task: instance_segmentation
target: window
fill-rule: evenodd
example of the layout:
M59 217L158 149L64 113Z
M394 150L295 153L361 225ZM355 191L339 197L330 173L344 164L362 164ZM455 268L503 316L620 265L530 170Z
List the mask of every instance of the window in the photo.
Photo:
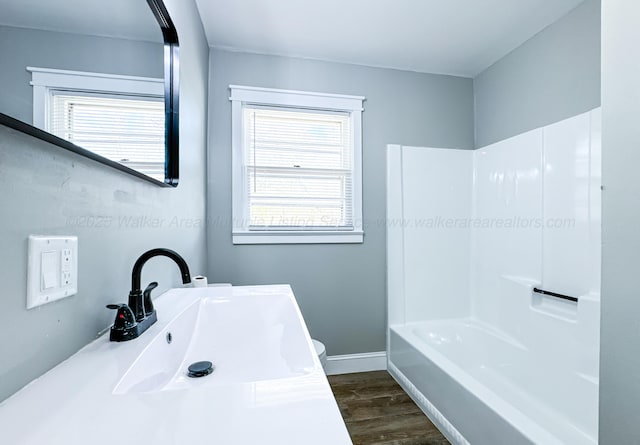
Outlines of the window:
M362 97L335 95L231 86L233 147L233 243L239 244L282 243L362 243L361 174L361 127Z
M29 68L32 73L32 84L34 88L34 125L59 137L106 158L141 172L162 182L165 177L165 124L163 80L136 77L33 68Z

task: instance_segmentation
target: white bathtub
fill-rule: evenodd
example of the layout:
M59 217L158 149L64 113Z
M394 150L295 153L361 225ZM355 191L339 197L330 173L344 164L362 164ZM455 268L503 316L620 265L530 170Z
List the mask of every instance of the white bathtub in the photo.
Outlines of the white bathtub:
M454 444L493 445L591 445L598 442L598 398L601 243L601 149L600 110L595 110L472 151L390 145L387 154L387 250L388 342L389 370ZM536 292L539 288L556 294Z
M453 443L496 444L588 445L597 443L598 378L577 371L578 364L545 362L512 337L472 318L461 318L411 323L390 328L390 371Z

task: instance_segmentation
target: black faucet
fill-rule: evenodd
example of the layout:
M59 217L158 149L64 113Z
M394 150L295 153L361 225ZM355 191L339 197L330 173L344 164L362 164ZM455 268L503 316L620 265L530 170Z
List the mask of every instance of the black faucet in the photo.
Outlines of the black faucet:
M157 256L165 256L174 260L180 269L183 283L186 284L191 282L189 269L184 259L177 253L169 249L157 248L143 253L134 264L132 272L132 286L129 295L128 305L107 305L111 309L117 309L116 318L110 332L110 341L127 341L138 337L157 321L157 315L152 303L151 292L159 283L151 282L143 292L141 288L141 273L143 265L151 258Z

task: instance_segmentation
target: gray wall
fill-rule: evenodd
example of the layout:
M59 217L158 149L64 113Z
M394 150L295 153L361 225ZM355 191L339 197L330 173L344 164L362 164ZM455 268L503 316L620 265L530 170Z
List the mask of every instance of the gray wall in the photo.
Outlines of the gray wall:
M33 111L33 99L30 72L26 71L26 66L149 77L163 77L163 43L157 43L28 29L4 26L0 26L0 57L2 61L2 68L0 72L0 83L2 90L0 97L0 112L4 113L28 123L32 123Z
M640 71L638 42L640 38L640 4L623 0L603 0L602 23L602 51L603 173L602 280L600 373L600 444L640 444L640 425L638 421L638 403L640 399L640 290L638 281L640 242L640 177L637 173L640 162L640 90L638 86Z
M114 314L103 307L106 303L126 301L130 283L131 268L136 258L147 249L162 246L173 248L183 255L195 273L205 272L205 230L202 223L205 217L206 113L208 70L208 49L194 1L164 0L181 35L181 183L177 189L161 188L0 125L0 246L4 254L0 262L0 304L2 315L0 327L0 401L81 348L112 322ZM26 250L28 234L75 235L79 236L79 292L76 296L26 311ZM160 280L162 290L180 284L177 267L166 258L150 260L142 281ZM120 218L141 217L162 219L158 228L145 227L135 228L122 225ZM92 227L76 217L101 216L111 223L108 227ZM200 223L196 228L187 227L187 222Z
M385 349L386 304L385 297L385 145L390 143L471 149L473 144L472 81L467 79L299 59L211 50L210 82L209 191L208 207L209 225L209 278L218 281L229 281L236 285L251 284L291 283L312 335L325 342L329 355L380 351ZM363 244L341 245L232 245L230 219L231 211L231 107L228 88L230 84L324 92L365 96L363 119L363 203L365 239Z
M475 110L475 138L476 148L582 113L600 105L600 0L587 0L567 15L545 29L477 76L474 80Z

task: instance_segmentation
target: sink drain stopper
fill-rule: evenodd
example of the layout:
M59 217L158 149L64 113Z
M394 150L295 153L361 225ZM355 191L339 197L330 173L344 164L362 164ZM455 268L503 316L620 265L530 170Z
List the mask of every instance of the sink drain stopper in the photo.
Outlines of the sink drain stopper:
M188 368L188 372L189 370L188 376L194 378L203 377L212 373L214 369L213 364L209 361L201 361L191 364Z

